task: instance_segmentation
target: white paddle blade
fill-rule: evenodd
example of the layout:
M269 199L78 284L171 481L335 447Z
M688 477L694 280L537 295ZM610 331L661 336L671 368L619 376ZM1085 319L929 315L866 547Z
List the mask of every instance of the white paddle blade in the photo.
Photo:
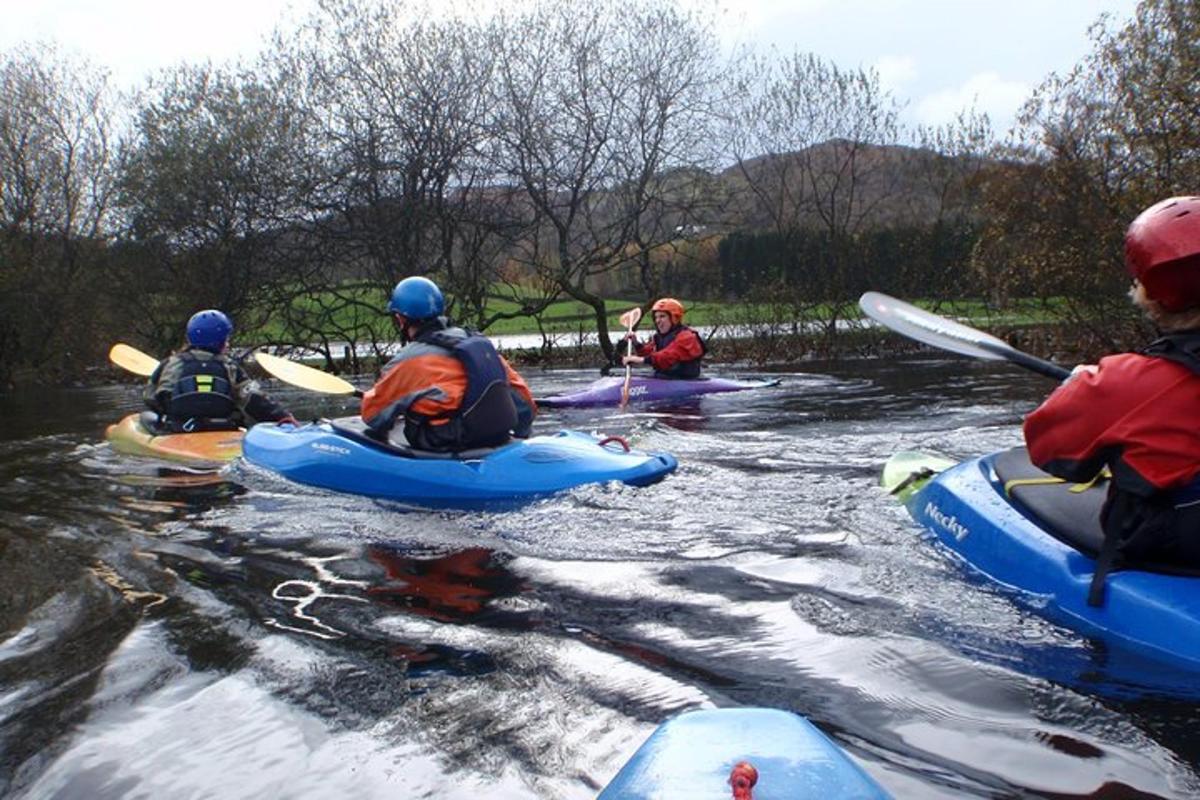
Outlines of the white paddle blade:
M314 368L280 357L261 352L255 352L255 361L274 377L286 383L311 391L330 394L353 394L356 390L352 384L338 377Z
M1016 352L1012 347L999 338L931 313L879 292L867 292L862 295L859 301L860 308L868 316L887 327L910 338L932 346L961 354L989 360L1009 360L995 349Z
M159 365L159 361L151 356L126 344L118 343L110 349L109 358L112 363L137 375L149 377Z
M631 331L636 327L642 316L642 311L640 307L636 307L624 313L620 316L620 321L627 331Z

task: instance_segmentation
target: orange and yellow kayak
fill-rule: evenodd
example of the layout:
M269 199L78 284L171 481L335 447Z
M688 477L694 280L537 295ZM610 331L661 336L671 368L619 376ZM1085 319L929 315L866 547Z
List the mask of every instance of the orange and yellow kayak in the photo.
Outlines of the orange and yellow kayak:
M241 456L244 430L208 431L155 435L142 422L138 413L134 413L107 428L105 437L115 450L126 454L197 465L222 464Z

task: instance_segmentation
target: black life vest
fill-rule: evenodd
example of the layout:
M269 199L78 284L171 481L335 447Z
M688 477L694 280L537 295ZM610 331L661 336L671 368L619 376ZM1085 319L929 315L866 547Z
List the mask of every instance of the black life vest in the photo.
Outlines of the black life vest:
M1169 360L1183 365L1200 377L1200 330L1191 330L1163 335L1144 348L1141 353L1148 356ZM1200 476L1188 485L1172 493L1172 500L1178 505L1186 504L1190 505L1200 498Z
M1144 348L1140 352L1144 355L1166 359L1182 364L1200 376L1200 331L1185 331L1163 335Z
M519 425L519 415L508 381L507 371L498 352L487 336L457 328L425 330L417 336L417 341L446 349L464 366L467 378L467 387L460 408L443 424L429 425L430 418L419 418L410 411L406 422L405 433L411 444L418 447L435 450L459 450L499 445L508 441L511 432Z
M237 410L227 364L223 359L207 356L203 357L192 351L184 351L175 355L184 364L172 386L162 388L170 392L170 397L163 405L166 415L177 419L228 418L233 416Z
M669 369L664 371L656 369L654 375L674 379L695 379L701 377L701 361L707 350L702 337L697 334L697 339L700 343L702 351L701 356L691 360L678 362ZM669 330L666 334L654 333L653 338L655 352L662 351L671 344L680 332L686 330L695 333L689 326L678 325Z
M1105 578L1110 571L1123 566L1156 569L1160 571L1200 569L1200 476L1186 486L1172 491L1156 492L1148 496L1120 487L1114 479L1100 514L1104 538L1090 586L1088 604L1094 606L1103 606ZM1184 365L1195 374L1200 375L1200 331L1186 331L1163 335L1141 350L1142 355L1164 359Z

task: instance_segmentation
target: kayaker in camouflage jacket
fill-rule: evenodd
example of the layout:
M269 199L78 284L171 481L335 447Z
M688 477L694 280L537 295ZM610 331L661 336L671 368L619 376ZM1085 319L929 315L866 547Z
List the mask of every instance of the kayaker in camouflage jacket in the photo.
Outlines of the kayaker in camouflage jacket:
M1089 481L1106 465L1113 473L1101 519L1106 538L1099 573L1119 555L1127 561L1152 561L1200 568L1200 358L1200 197L1177 197L1153 205L1136 218L1125 235L1125 263L1135 281L1130 296L1163 335L1141 351L1105 357L1096 365L1082 365L1025 420L1024 432L1032 462L1049 472L1070 481Z
M188 347L172 355L153 372L143 392L143 398L147 406L159 415L161 429L171 431L192 431L234 428L264 421L297 424L291 413L258 389L257 383L249 378L239 364L227 355L228 343L234 326L222 311L210 309L198 312L190 318L187 327Z

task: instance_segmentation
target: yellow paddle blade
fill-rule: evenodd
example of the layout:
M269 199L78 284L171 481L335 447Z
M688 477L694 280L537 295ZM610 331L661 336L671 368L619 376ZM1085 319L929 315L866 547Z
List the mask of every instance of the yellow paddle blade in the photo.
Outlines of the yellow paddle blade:
M149 377L159 365L159 361L151 356L131 346L119 342L110 349L109 358L112 363L135 374Z
M255 359L266 371L279 380L301 388L316 392L332 394L354 394L358 391L352 384L338 377L311 367L280 357L261 352L255 352Z

